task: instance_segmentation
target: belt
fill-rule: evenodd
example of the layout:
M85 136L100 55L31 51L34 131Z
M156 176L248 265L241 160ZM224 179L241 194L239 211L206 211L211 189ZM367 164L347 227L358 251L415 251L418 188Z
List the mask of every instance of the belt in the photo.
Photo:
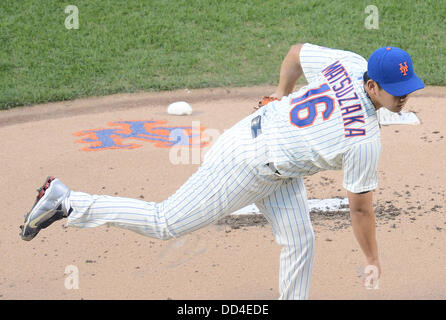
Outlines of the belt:
M251 131L253 139L254 139L261 134L262 134L261 125L261 116L259 115L252 119L251 124ZM275 174L280 176L281 175L279 171L276 168L273 162L270 162L265 165L269 166L272 171L276 173Z

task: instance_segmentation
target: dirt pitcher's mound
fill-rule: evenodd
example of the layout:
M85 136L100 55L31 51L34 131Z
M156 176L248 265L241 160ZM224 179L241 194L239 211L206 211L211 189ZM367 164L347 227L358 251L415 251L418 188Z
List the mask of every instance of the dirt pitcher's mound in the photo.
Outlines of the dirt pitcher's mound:
M323 225L327 227L331 230L335 230L347 228L351 226L349 213L347 204L340 210L335 211L331 210L322 210L314 209L310 211L311 220L314 225ZM225 225L231 227L231 229L238 229L244 227L250 227L252 226L263 227L269 223L262 213L253 213L251 214L228 215L217 221L215 225ZM388 224L390 222L395 221L397 217L403 214L409 215L409 213L393 205L391 201L386 201L385 203L379 204L374 208L375 214L380 225ZM442 209L443 206L437 205L431 210Z

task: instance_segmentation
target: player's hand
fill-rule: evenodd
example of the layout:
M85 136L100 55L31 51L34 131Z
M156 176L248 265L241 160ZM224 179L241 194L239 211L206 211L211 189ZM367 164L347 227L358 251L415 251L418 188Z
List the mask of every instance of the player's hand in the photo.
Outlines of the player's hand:
M378 289L379 287L379 280L381 276L382 272L382 270L378 259L367 259L367 265L364 270L364 281L363 283L366 289Z

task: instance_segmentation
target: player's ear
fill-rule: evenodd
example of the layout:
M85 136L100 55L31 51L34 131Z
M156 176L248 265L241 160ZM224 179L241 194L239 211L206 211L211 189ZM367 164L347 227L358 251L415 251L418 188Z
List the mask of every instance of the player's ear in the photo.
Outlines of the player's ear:
M370 91L372 91L375 96L381 88L380 87L378 83L371 79L369 79L366 84L366 85Z

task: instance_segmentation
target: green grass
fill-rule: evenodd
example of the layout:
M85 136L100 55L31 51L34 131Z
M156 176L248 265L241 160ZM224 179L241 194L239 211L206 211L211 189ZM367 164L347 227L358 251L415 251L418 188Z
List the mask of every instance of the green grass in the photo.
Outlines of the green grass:
M379 30L369 30L364 27L365 9L370 1L330 1L320 0L292 1L252 0L248 1L202 0L125 0L73 0L67 1L45 0L0 0L0 109L22 105L123 92L168 90L172 89L226 86L242 86L277 83L280 64L291 45L298 42L310 42L330 47L354 51L367 58L378 47L389 45L401 47L412 55L416 71L427 85L445 85L446 30L445 26L446 6L443 1L373 1L379 10ZM65 6L75 4L79 9L79 30L65 29Z

